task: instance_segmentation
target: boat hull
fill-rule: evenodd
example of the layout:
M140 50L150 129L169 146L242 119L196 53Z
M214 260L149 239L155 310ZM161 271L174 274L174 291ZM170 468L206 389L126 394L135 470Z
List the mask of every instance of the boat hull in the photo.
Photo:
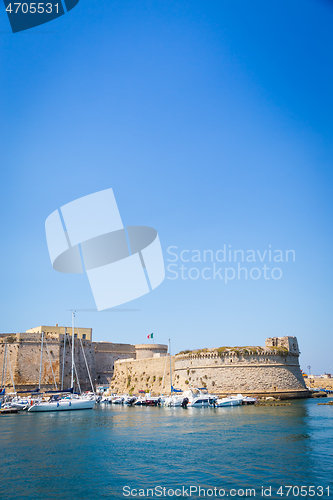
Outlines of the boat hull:
M28 412L44 412L65 411L81 410L88 409L92 409L95 404L95 400L82 400L78 401L72 400L63 400L56 402L47 402L39 403L35 404L29 408Z
M208 401L206 402L202 402L198 403L198 402L193 403L189 403L188 406L190 408L196 408L209 407L209 403Z
M242 404L242 400L238 400L234 399L236 400L231 400L219 402L218 401L216 402L215 407L225 407L238 406Z

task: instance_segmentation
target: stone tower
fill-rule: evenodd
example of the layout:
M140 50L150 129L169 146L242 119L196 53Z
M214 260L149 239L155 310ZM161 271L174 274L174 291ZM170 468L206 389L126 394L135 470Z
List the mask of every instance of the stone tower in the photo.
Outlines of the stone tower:
M290 354L293 354L297 356L300 354L297 338L293 336L286 336L282 337L277 337L267 338L265 342L265 346L268 347L278 347L287 348Z

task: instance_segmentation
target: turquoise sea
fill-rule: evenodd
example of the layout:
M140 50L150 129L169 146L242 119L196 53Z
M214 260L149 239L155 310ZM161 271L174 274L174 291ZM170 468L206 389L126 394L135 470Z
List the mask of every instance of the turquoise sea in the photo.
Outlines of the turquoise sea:
M94 410L52 413L24 413L0 416L1 446L0 492L3 499L32 499L36 500L57 499L93 500L127 498L218 498L225 497L242 498L246 497L293 498L303 496L333 498L333 406L319 406L316 399L294 401L288 406L187 409L156 407L97 406Z

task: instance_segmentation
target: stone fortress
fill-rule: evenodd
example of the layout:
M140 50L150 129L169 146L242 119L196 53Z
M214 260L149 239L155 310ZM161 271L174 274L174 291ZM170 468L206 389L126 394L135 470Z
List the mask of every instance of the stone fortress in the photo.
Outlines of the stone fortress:
M171 357L171 371L173 386L186 391L189 387L207 388L209 392L219 395L223 395L239 393L246 395L278 396L282 398L293 398L308 397L308 392L299 365L299 350L296 337L276 337L267 339L264 347L224 347L181 352ZM123 359L115 362L115 372L111 383L110 392L131 392L136 393L140 390L148 390L153 394L170 393L170 359L155 355L154 357L141 359Z
M20 333L0 334L0 378L3 372L5 347L7 343L7 350L5 370L5 382L6 390L12 390L14 385L16 390L25 390L38 388L40 368L42 331L44 332L42 364L41 390L50 390L54 389L54 377L59 390L63 376L63 388L69 388L71 384L71 337L72 331L71 327L62 327L57 324L55 327L43 325ZM167 346L152 345L136 345L106 342L92 342L92 328L80 328L78 332L75 328L74 338L75 366L76 370L75 379L79 379L81 390L90 390L91 386L85 360L86 357L94 387L103 386L108 388L114 373L114 362L123 358L138 359L163 355L167 354ZM65 332L67 332L65 345L64 342Z
M81 390L87 390L91 388L85 361L86 357L94 387L109 387L109 393L132 393L137 394L141 391L149 391L154 395L170 393L171 382L170 373L170 361L172 384L175 388L186 390L190 387L200 387L218 395L241 393L245 395L271 395L283 398L308 397L308 392L299 365L299 350L296 337L276 337L266 339L265 346L205 348L191 351L184 351L169 357L167 345L157 344L123 344L107 342L92 342L92 329L82 328L75 332L75 355L76 379L79 379ZM63 375L63 388L70 388L71 366L71 346L70 342L71 328L67 327L66 344L64 349L65 327L54 326L41 326L16 334L0 334L0 376L3 371L4 350L7 343L6 388L11 389L14 383L16 390L32 389L38 386L40 367L42 330L44 333L44 340L41 388L48 390L54 388L54 377L59 389Z

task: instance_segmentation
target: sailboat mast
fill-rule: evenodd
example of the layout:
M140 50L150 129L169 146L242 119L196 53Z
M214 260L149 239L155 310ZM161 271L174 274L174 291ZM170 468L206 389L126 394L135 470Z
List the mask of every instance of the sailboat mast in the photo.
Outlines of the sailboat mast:
M66 344L66 340L67 328L65 327L64 341L63 352L62 372L61 386L61 390L63 390L64 373L65 361L65 356Z
M172 393L172 371L171 354L171 347L170 338L169 341L169 349L170 365L170 379L171 391L171 395Z
M4 357L3 366L2 377L1 390L2 390L4 385L2 385L6 382L4 380L5 372L6 362L7 346L7 341L5 342Z
M72 359L71 378L71 388L75 387L74 386L73 383L74 385L74 321L75 313L73 310L72 315Z
M44 332L45 331L42 331L41 344L41 351L40 364L39 381L39 391L41 387L42 366L43 349Z

